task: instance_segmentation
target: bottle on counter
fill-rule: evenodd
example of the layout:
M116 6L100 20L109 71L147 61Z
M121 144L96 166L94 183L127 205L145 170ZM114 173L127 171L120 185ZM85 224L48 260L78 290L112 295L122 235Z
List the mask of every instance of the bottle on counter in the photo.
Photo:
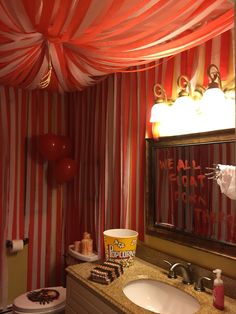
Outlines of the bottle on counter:
M221 280L221 276L222 270L220 269L216 269L212 272L216 274L216 278L214 279L213 288L213 303L214 307L220 310L223 310L224 308L224 284L222 278Z
M83 255L88 255L88 256L92 255L93 251L93 240L91 238L89 233L85 232L83 234L83 239L81 240L82 252Z

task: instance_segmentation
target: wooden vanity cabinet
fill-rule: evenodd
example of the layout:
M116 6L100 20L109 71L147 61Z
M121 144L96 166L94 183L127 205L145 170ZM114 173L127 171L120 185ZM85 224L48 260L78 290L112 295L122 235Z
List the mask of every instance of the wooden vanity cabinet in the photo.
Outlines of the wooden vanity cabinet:
M66 308L65 313L68 314L116 314L121 312L113 309L110 305L106 303L98 297L96 295L77 279L71 276L72 275L67 275L67 289L66 304Z

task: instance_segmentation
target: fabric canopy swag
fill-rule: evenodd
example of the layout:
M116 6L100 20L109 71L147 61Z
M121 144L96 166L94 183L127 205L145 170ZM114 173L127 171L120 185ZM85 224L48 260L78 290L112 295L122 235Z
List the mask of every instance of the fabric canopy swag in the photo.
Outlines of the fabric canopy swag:
M0 84L30 89L38 88L43 78L50 79L50 84L46 87L51 90L68 91L81 90L85 87L93 84L104 75L121 71L133 66L140 66L163 57L175 55L185 50L195 47L220 34L232 28L234 24L234 14L233 3L228 0L134 0L130 1L124 0L24 0L1 0L0 5L1 14L0 19Z

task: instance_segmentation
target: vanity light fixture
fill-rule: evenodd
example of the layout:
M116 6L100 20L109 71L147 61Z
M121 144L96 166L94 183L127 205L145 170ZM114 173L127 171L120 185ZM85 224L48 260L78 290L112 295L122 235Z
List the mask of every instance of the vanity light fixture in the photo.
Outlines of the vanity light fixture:
M229 111L231 107L226 101L225 95L222 89L221 76L218 67L214 64L210 64L207 70L208 80L209 78L209 83L207 88L202 97L201 102L201 119L200 123L202 127L202 132L210 131L217 129L226 129L229 122L230 115Z
M204 132L223 129L235 128L235 91L234 87L222 90L222 85L220 73L218 67L214 64L210 64L207 70L207 74L209 79L209 83L207 88L200 85L196 85L194 90L189 80L186 76L182 75L179 76L177 81L178 91L178 96L173 105L170 105L170 101L160 84L156 84L154 87L155 102L151 112L151 117L153 137L157 139L164 136L173 136L177 135Z
M152 105L150 122L152 122L153 123L152 128L153 137L156 139L160 138L159 137L159 129L166 124L168 117L169 106L168 105L166 93L162 86L159 84L155 84L153 90L153 91L155 98L154 103L153 107Z
M202 103L203 108L204 110L204 106L207 111L211 111L213 108L218 109L219 105L222 109L222 105L225 100L225 96L223 91L222 88L221 78L219 70L217 66L213 64L210 64L207 70L208 80L209 78L209 83L207 88L203 95L202 99Z
M165 118L168 107L167 100L166 92L165 91L160 84L155 84L153 90L155 98L153 107L152 107L151 111L151 115L150 122L159 122L163 121L163 118Z
M220 73L218 67L214 64L210 64L207 70L207 73L209 81L208 87L204 93L203 97L203 101L206 99L211 101L212 102L219 102L219 97L221 101L222 100L226 97L224 97L224 93L222 90L222 86Z
M173 106L184 105L190 105L193 103L192 96L192 90L190 82L187 76L181 75L180 75L177 80L178 91L178 96L173 105Z
M181 75L177 79L178 92L178 96L173 105L171 109L171 123L172 133L177 135L191 132L192 134L194 131L194 120L196 113L196 107L192 97L193 93L192 92L191 84L187 76Z

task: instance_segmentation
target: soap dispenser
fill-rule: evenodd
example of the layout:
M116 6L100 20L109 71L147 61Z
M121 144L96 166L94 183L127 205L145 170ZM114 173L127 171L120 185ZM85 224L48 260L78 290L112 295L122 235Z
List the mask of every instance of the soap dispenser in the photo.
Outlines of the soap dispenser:
M221 273L222 273L221 269L216 269L212 272L216 274L216 278L214 279L213 288L213 304L217 309L222 310L224 309L224 286L223 281L221 278Z

